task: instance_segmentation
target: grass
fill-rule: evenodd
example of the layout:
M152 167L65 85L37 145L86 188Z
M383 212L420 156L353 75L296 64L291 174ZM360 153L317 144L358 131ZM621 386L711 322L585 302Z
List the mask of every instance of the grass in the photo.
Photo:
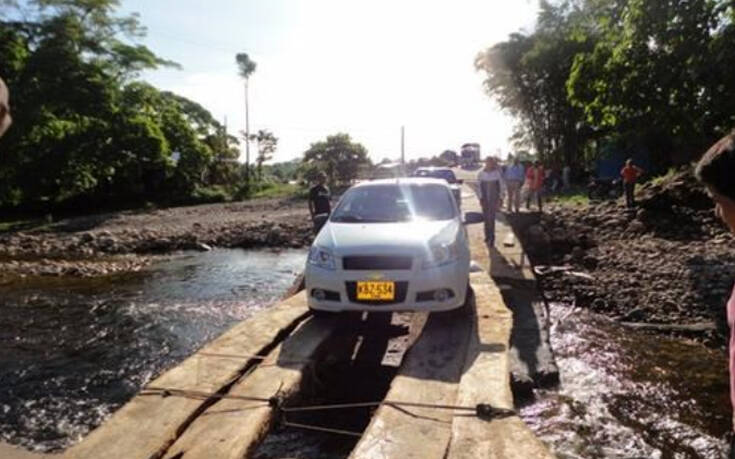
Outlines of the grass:
M668 170L665 174L655 177L650 180L650 183L655 186L663 185L665 183L671 180L675 174L679 171L674 167L668 169Z
M549 202L552 202L564 205L581 206L585 206L589 204L589 198L585 191L577 190L566 192L549 196L548 198Z
M307 191L300 185L277 183L279 184L270 184L264 185L264 187L257 191L251 196L254 198L276 198L296 196L303 196Z
M0 221L0 233L21 231L40 230L44 230L51 227L51 222L46 219L37 218L35 219L16 220L4 221Z

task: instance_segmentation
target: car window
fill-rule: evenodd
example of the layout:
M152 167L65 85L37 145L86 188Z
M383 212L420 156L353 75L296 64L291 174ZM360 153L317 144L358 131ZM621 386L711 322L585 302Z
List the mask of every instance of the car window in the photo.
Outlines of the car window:
M334 222L355 223L402 222L420 220L434 221L451 219L455 217L455 209L452 198L446 187L434 184L409 185L378 185L359 187L347 191L332 215L330 220Z

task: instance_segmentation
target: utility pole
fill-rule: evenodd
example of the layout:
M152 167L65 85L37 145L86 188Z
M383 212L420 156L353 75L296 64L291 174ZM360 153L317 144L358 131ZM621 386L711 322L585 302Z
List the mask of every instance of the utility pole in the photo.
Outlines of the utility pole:
M405 126L401 126L401 168L405 170Z
M246 182L249 188L250 178L250 143L249 120L249 108L248 79L246 76L245 81L245 121L246 127L245 131L246 135L246 162L245 164Z

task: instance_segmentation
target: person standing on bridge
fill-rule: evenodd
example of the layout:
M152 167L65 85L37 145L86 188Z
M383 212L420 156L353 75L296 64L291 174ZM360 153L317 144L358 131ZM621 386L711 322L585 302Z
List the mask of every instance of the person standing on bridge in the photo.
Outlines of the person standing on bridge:
M485 161L485 167L478 174L479 193L484 217L485 235L485 242L489 247L493 247L495 242L495 222L496 214L501 205L505 185L502 172L495 158L489 156Z
M526 170L526 187L528 191L526 198L526 207L529 211L530 209L532 199L536 199L539 211L542 212L542 193L545 177L545 171L540 161L535 161L535 163Z
M731 133L716 143L705 153L696 166L695 173L697 177L706 187L708 192L715 204L715 213L726 225L734 236L735 234L735 182L732 177L735 170L735 129ZM726 306L727 320L730 328L729 347L730 395L732 406L735 411L735 285ZM735 459L735 413L731 428L731 448L729 458Z
M328 217L331 212L331 205L330 200L331 196L329 188L326 185L327 175L323 172L319 172L317 176L317 184L310 189L309 194L308 204L311 217L314 227L314 233L317 235L326 222Z
M521 194L521 188L523 184L525 173L524 167L520 162L518 158L514 157L511 164L507 168L504 176L507 187L507 193L508 199L507 208L508 212L515 211L517 214L520 210Z
M9 93L8 89L6 85L2 79L0 79L0 137L4 136L3 135L11 125L12 121L10 114Z

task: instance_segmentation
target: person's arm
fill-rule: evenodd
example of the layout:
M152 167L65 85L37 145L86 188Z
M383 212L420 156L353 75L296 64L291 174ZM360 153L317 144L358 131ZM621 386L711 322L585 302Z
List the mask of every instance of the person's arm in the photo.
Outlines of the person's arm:
M314 201L314 194L313 189L309 191L308 206L311 218L313 219L315 210Z

